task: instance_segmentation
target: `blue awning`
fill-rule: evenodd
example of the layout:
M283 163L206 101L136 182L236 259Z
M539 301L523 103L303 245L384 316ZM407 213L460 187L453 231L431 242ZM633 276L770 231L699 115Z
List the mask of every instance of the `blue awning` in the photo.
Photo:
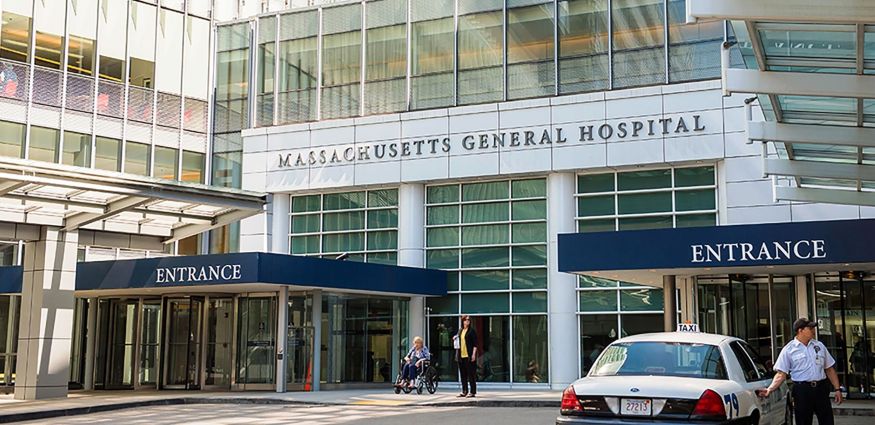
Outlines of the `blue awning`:
M235 254L202 255L91 262L81 262L77 264L76 291L136 289L143 288L171 288L242 284L265 284L288 285L331 290L413 295L420 296L441 296L446 294L447 282L447 272L437 270L266 253L239 253ZM21 267L2 267L0 271L0 292L21 292Z

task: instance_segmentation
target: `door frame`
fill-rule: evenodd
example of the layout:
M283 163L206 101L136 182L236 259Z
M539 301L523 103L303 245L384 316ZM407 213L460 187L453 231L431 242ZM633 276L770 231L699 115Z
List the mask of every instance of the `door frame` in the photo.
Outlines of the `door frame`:
M205 325L203 321L206 304L206 297L197 295L176 296L170 295L162 296L162 306L164 310L163 316L165 320L165 326L162 326L163 355L161 364L161 382L159 386L160 389L173 389L196 390L201 389L204 377L203 336ZM187 378L185 384L168 384L170 371L168 363L163 360L169 358L170 342L170 333L169 328L171 325L170 315L171 315L170 303L175 301L186 301L190 304L196 302L201 303L200 317L196 317L197 330L198 358L195 366L196 376L192 379ZM194 315L189 314L188 321L188 330L191 332ZM186 343L187 347L187 354L191 349L192 339L188 338ZM188 374L191 366L189 363L189 355L186 355L186 369Z

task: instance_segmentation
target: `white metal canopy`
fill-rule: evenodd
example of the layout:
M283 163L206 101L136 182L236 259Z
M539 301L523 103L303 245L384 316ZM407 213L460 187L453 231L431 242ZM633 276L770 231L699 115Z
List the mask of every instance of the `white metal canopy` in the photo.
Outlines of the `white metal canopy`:
M262 212L265 201L265 195L245 191L96 170L84 171L80 168L12 158L0 157L0 221L13 223L58 226L68 231L80 229L126 233L161 237L166 244L225 225Z
M748 113L748 142L763 142L763 174L774 177L776 200L864 205L875 205L875 2L868 0L689 0L689 19L726 19L731 21L736 41L723 46L723 86L726 93L756 93L767 122L755 122ZM771 142L774 150L765 148Z

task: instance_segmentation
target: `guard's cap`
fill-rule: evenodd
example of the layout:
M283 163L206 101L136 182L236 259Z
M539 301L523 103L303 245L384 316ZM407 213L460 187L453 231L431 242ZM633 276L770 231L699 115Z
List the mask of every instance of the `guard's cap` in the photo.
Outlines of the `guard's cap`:
M798 330L808 327L817 328L817 322L808 320L809 319L805 317L801 317L796 320L793 324L794 333L800 331Z

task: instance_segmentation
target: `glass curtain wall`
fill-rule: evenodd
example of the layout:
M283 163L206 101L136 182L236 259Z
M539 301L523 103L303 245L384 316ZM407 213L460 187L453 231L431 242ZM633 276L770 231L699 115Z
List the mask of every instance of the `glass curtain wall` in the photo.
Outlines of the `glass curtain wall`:
M86 134L65 131L63 139L63 150L61 154L61 163L67 165L73 165L83 167L90 167L91 163L91 136Z
M692 0L667 0L668 15L669 53L669 81L673 82L697 80L720 77L720 54L721 44L724 39L724 21L703 21L692 24L686 24L686 2Z
M613 56L613 89L666 83L665 69L664 30L664 7L663 0L612 0Z
M283 124L317 120L318 55L317 47L318 43L318 16L317 11L280 15L279 67L278 96L278 124Z
M209 66L212 55L210 46L211 28L209 20L187 15L185 23L185 33L183 39L183 48L182 93L184 97L182 123L184 136L192 136L206 142L208 115L207 103L209 90L209 79L205 77L209 74ZM190 10L195 6L189 1Z
M404 111L408 109L407 100L407 0L380 0L366 3L366 52L364 113L365 115Z
M24 151L26 126L23 124L5 121L0 121L0 156L22 158L24 155Z
M608 0L570 0L558 2L559 60L559 94L604 90L609 89L609 51Z
M411 64L410 109L423 109L452 106L455 102L455 85L454 78L455 56L454 0L411 0Z
M2 20L0 20L0 60L3 60L4 65L9 61L28 63L30 62L30 39L33 11L33 0L5 0L2 4Z
M556 25L555 16L555 6L552 1L538 0L509 0L507 12L507 99L514 99L549 96L555 94L555 38Z
M127 33L128 2L120 2L109 0L100 0L100 6L98 14L98 39L102 40L97 45L98 67L97 115L102 119L119 122L124 117L125 109L125 94L124 81L127 74L126 49L126 38L118 35Z
M500 0L458 0L458 30L457 34L458 52L458 63L457 90L458 104L472 104L504 101L504 2Z
M130 3L128 30L128 77L129 88L128 93L127 116L128 121L143 127L142 131L148 133L151 129L147 128L152 124L154 113L153 109L155 81L155 58L157 11L155 6L134 1ZM141 136L141 142L147 141Z
M95 44L97 28L98 0L87 0L75 1L69 0L67 12L69 37L67 55L66 107L70 110L86 113L91 113L93 109L93 91L94 81L91 77L95 70Z
M475 316L474 324L480 338L482 356L478 361L478 372L481 382L547 382L548 371L546 315L547 305L546 234L546 179L525 179L429 186L426 190L426 267L449 270L448 296L427 299L430 334L430 348L444 365L452 357L452 343L445 338L458 332L458 314L470 314Z
M362 9L360 4L323 9L322 18L322 88L321 119L341 118L361 115L361 89L362 35Z
M182 107L182 82L184 17L182 13L162 8L158 13L157 48L160 53L157 57L155 69L156 76L155 87L157 91L157 105L155 121L160 126L169 131L162 131L160 140L177 146L180 134L175 130L180 128Z
M293 196L291 200L291 229L290 240L291 254L300 255L312 255L333 258L342 253L348 253L348 260L393 264L397 263L398 189L383 189L366 191Z
M276 65L276 44L277 16L265 16L258 19L258 45L257 56L256 97L256 106L257 104L255 126L268 126L274 124L274 92Z

